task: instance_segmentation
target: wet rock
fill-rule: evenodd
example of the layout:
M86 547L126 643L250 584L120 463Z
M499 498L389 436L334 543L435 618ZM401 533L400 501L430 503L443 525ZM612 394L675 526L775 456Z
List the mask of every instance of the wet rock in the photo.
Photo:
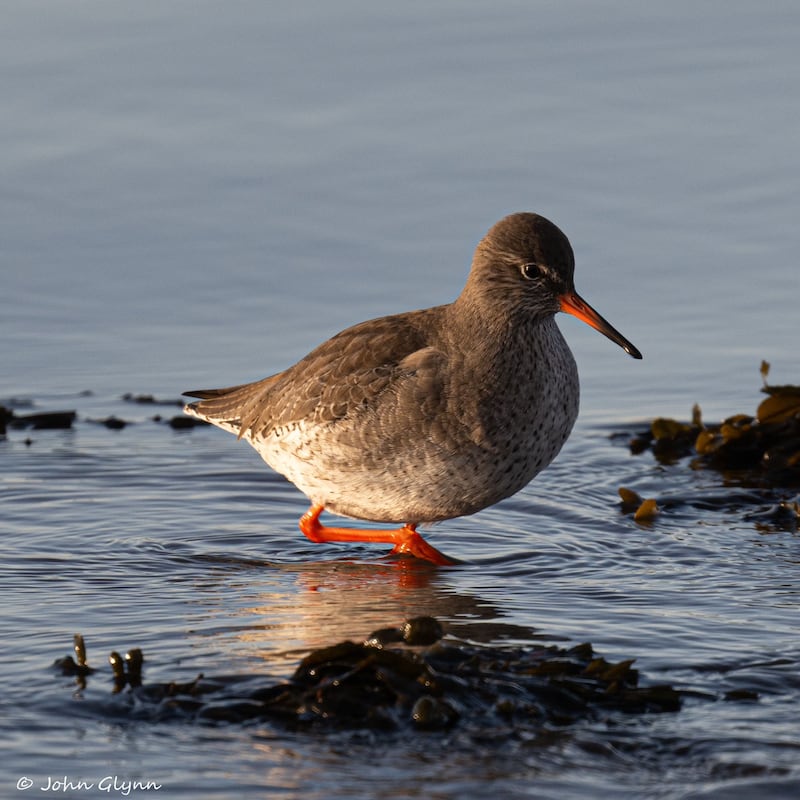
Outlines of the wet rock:
M111 430L120 430L124 428L130 423L113 415L109 416L109 417L97 419L88 419L87 421L93 424L102 425Z
M403 632L403 640L410 645L431 645L443 637L444 631L439 621L432 617L428 616L422 616L413 618L404 623L402 630Z
M400 628L394 627L389 627L376 630L365 639L364 644L373 647L382 647L388 644L402 642L403 640L403 632Z
M171 399L157 399L151 394L134 394L129 392L122 395L121 399L126 402L142 405L162 405L183 407L183 401L177 398Z
M746 689L737 689L735 690L731 690L725 693L723 699L727 701L756 701L760 698L758 692Z
M767 532L778 530L794 533L800 529L800 501L782 501L763 510L745 515L746 520L755 522L758 530Z
M429 695L423 695L414 704L411 714L411 718L415 727L422 730L439 730L449 727L457 721L459 714L450 704L443 700Z
M46 412L22 415L20 416L12 413L11 417L8 421L9 427L16 429L24 429L29 428L33 430L56 429L70 429L77 416L76 411L60 411L58 412Z
M184 430L191 429L198 426L204 426L211 425L207 421L184 415L178 415L171 417L168 423L170 427L176 430ZM160 417L155 420L160 422Z
M0 406L0 436L4 436L6 433L7 424L14 418L14 412L4 406Z

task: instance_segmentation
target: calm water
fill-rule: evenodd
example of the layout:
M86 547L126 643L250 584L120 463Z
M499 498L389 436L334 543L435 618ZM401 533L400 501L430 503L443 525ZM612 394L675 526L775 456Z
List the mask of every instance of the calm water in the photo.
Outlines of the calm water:
M800 640L797 621L800 549L796 532L757 528L744 509L712 507L732 492L718 476L633 456L614 434L658 413L686 417L697 400L710 420L756 408L761 358L771 361L774 383L800 382L797 248L800 114L800 12L794 3L672 3L657 9L634 3L364 3L110 4L25 3L4 9L0 68L3 101L0 158L0 401L29 400L35 410L76 409L80 418L73 431L12 432L0 444L0 528L3 533L0 796L17 796L17 779L30 775L38 794L49 778L93 782L109 775L161 784L140 797L519 797L788 798L800 795ZM448 301L460 290L476 240L503 214L524 208L548 215L567 232L577 253L577 289L646 354L639 363L572 318L560 320L582 371L582 419L556 463L519 495L474 517L443 523L428 534L435 545L467 563L434 573L383 560L380 549L313 546L295 528L305 500L234 438L210 428L178 433L149 419L178 411L122 403L124 391L174 398L184 389L242 382L282 369L332 332L363 318ZM420 614L436 614L463 634L486 639L502 623L521 640L590 641L606 658L636 658L645 678L720 697L736 688L758 691L757 703L689 700L678 714L589 720L551 748L520 742L507 752L451 734L392 741L315 737L273 729L134 721L115 706L107 677L96 677L82 694L49 667L82 631L95 666L113 649L143 648L148 682L257 671L285 678L303 652ZM624 485L660 499L667 510L649 527L619 513L615 490ZM136 423L118 432L90 422L113 414ZM97 787L74 791L74 797L112 796Z

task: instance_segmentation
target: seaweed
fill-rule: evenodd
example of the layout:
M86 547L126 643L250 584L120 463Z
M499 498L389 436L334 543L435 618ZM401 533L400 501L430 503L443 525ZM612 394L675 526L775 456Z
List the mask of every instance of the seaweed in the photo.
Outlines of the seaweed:
M211 723L268 722L297 729L403 730L436 731L465 725L472 732L499 728L514 730L569 725L607 709L626 713L675 712L681 708L681 692L666 684L642 685L632 659L613 663L598 655L588 642L568 648L540 645L505 646L468 642L446 636L443 625L433 617L420 617L370 633L362 642L344 641L312 651L302 659L289 679L280 683L254 674L216 678L200 675L190 682L142 683L143 654L136 648L123 659L115 650L110 657L113 674L113 694L119 695L127 684L132 707L140 717L149 709L152 719L184 718ZM71 657L55 662L63 674L77 674L82 688L89 673L84 650L83 665L77 672Z
M753 415L743 413L735 414L716 424L704 423L699 406L695 405L690 422L666 418L655 418L647 430L636 433L628 443L634 456L650 450L660 463L670 465L688 457L691 469L714 469L740 485L759 487L800 487L800 385L770 385L765 382L770 366L762 361L761 373L765 381L762 391L767 396L758 406Z

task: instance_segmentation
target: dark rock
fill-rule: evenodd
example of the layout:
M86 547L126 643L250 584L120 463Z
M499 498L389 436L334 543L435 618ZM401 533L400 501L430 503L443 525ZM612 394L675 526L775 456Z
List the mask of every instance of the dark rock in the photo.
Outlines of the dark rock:
M183 401L179 399L157 399L151 394L134 394L129 392L122 395L121 399L127 402L143 405L162 405L182 407Z
M428 616L419 616L411 619L404 623L402 630L404 641L409 645L430 645L442 638L445 633L440 623L435 618Z
M191 429L198 426L210 425L207 421L184 415L178 415L171 418L168 423L173 429L180 430Z
M10 427L17 429L23 429L30 428L34 430L55 429L70 429L77 416L76 411L64 411L62 412L48 412L31 414L19 416L13 415L10 421Z
M0 436L5 435L7 423L11 421L14 417L14 412L4 406L0 406Z

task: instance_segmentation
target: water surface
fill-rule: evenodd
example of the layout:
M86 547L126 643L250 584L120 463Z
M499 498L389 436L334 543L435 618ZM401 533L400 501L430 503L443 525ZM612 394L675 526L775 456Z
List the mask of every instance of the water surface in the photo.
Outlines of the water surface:
M659 413L686 417L697 400L710 420L756 408L760 360L770 360L774 383L799 382L796 256L800 14L792 3L675 3L656 9L633 3L531 3L366 4L158 4L22 3L6 11L0 61L4 101L1 176L0 402L29 400L33 410L76 409L80 417L73 431L12 431L0 445L0 524L3 536L2 784L10 795L21 776L96 780L108 774L158 781L158 796L453 797L793 797L798 793L798 543L796 531L759 529L743 509L701 502L733 491L720 476L630 455L618 432ZM210 428L178 433L149 419L179 409L124 404L124 391L175 398L183 389L239 383L278 371L341 328L360 319L452 300L463 283L475 243L497 218L523 208L544 213L564 229L575 248L577 289L645 353L639 363L572 318L559 321L578 359L582 382L582 419L557 461L521 494L476 516L438 525L428 534L435 545L467 563L435 572L385 560L379 549L311 545L296 530L305 499L234 438ZM550 747L519 740L506 753L453 733L399 741L306 736L277 729L138 721L116 710L106 675L81 691L49 668L80 630L97 665L111 649L143 648L150 682L257 671L284 678L309 648L359 636L417 613L432 614L480 640L508 631L521 640L590 641L608 659L636 658L645 678L718 698L735 688L757 691L758 702L688 699L679 713L590 720ZM621 484L674 503L648 527L619 512L615 491ZM116 432L91 422L112 413L136 423Z

